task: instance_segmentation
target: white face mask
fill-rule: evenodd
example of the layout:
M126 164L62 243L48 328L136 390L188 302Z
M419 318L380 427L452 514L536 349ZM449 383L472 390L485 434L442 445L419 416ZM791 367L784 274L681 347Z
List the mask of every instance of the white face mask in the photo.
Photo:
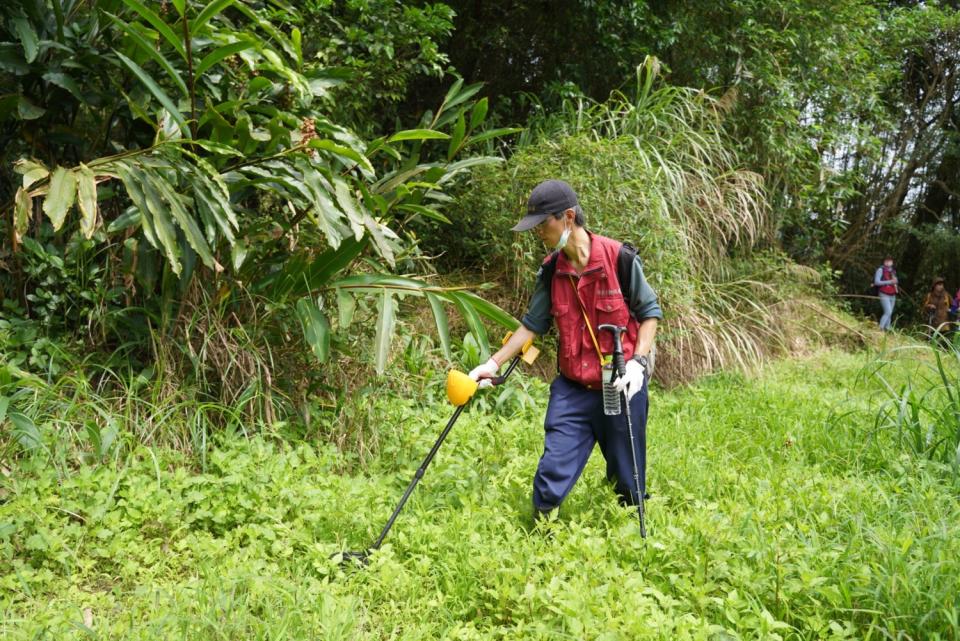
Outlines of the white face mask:
M566 245L570 236L572 231L570 228L566 228L562 233L560 238L557 243L554 249L559 251L563 249Z

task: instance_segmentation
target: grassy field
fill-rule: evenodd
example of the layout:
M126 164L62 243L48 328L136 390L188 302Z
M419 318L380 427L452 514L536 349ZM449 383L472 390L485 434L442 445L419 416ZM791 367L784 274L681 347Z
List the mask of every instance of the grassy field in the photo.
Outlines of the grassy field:
M343 571L330 556L343 549L363 549L376 536L409 479L452 411L435 395L419 402L380 399L380 455L370 464L343 475L343 457L331 446L260 437L219 442L201 465L172 451L136 449L107 464L58 469L39 456L0 465L0 639L565 639L955 639L960 637L960 508L954 468L899 447L895 432L875 429L877 409L888 395L870 366L875 356L821 352L800 360L782 361L750 376L723 373L676 392L653 391L650 423L648 540L640 540L634 512L620 507L604 480L598 451L555 521L533 527L529 503L531 477L540 453L546 385L518 378L497 412L493 397L465 412L370 567ZM894 390L918 364L905 355L882 370Z

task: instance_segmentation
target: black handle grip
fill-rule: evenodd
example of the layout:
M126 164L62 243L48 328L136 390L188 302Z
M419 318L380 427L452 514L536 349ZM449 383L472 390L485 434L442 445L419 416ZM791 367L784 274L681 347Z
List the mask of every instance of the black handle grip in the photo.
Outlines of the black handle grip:
M615 352L613 356L613 361L619 376L625 375L626 371L625 361L624 356L621 350Z
M488 379L491 381L494 386L498 386L503 384L516 367L521 359L519 355L512 359L506 371L502 375Z
M601 324L598 329L610 331L613 335L614 341L614 346L613 361L619 376L624 375L626 370L621 338L621 334L628 328L610 324Z

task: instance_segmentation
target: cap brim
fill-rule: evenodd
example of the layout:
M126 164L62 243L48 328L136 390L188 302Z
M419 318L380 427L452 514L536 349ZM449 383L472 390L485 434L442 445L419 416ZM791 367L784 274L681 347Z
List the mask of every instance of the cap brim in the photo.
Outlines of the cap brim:
M535 227L548 217L551 215L548 212L543 214L534 214L528 215L521 219L518 224L511 228L512 231L521 232L529 230Z

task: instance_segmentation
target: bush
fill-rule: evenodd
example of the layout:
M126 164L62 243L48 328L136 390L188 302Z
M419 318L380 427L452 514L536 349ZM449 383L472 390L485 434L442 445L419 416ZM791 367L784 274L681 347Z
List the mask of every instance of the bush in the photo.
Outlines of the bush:
M650 58L639 68L632 96L616 92L604 104L569 100L560 112L536 118L515 154L503 165L479 170L459 196L460 214L449 228L436 232L424 230L428 244L446 249L441 261L450 269L477 270L497 279L508 293L502 305L521 312L532 290L535 272L546 251L532 234L511 236L509 229L522 214L527 195L538 182L548 178L564 178L576 189L590 229L638 246L648 280L659 295L667 317L661 334L656 377L666 384L687 381L705 371L729 366L748 367L775 353L785 353L800 335L803 343L821 339L810 318L837 318L816 299L829 282L816 270L800 267L774 250L763 186L758 175L741 169L732 143L722 131L723 104L700 92L656 82L657 62Z

